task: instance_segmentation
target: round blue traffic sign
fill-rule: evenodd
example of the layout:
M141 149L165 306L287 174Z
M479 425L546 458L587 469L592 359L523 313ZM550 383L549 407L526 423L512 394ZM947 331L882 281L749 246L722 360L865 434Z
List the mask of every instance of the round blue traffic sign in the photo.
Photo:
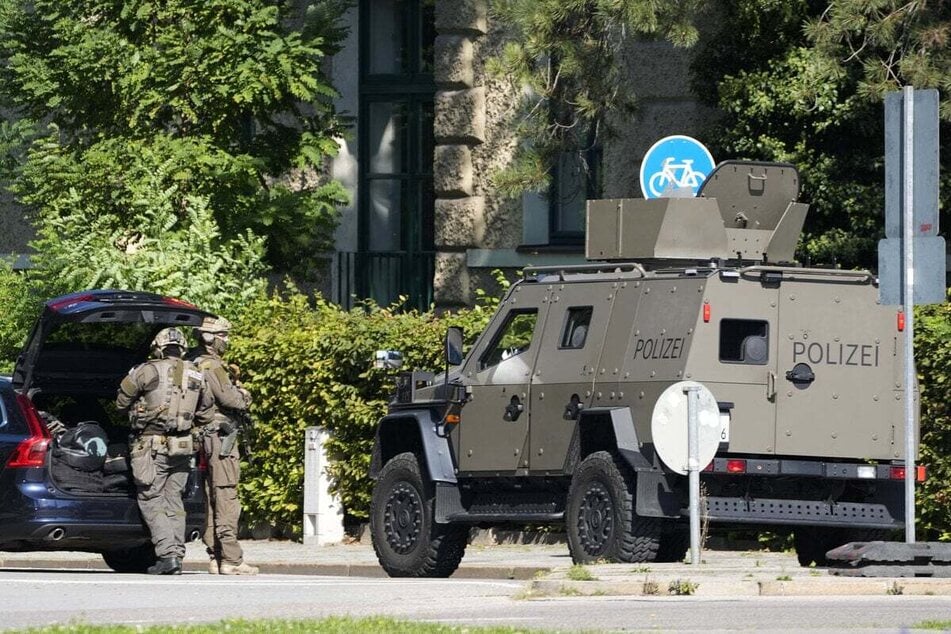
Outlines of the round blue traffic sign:
M683 135L673 135L661 139L652 145L645 155L640 167L640 185L644 197L649 199L653 198L679 196L695 196L704 180L711 172L715 165L712 155L704 145L691 137Z

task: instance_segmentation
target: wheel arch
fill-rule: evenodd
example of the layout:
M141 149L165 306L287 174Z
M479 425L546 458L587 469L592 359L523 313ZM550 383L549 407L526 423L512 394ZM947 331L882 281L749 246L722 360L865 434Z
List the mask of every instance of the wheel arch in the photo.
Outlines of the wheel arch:
M636 514L645 517L662 517L675 518L680 516L680 500L673 481L678 476L666 472L657 462L653 453L645 454L635 427L632 413L629 407L593 408L582 412L572 442L565 471L570 474L588 456L598 451L616 453L633 469L636 485Z
M430 481L456 483L454 458L448 438L437 433L439 416L431 410L411 410L393 413L383 417L378 425L371 459L370 476L376 480L387 461L400 453L411 452L415 454Z

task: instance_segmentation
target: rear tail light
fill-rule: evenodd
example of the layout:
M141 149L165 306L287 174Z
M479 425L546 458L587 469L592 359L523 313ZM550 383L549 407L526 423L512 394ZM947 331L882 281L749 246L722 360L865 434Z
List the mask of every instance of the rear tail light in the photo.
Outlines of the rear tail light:
M726 471L733 474L746 473L747 467L746 460L738 459L728 459L726 466Z
M30 437L22 441L13 452L6 466L13 468L26 467L42 467L45 463L45 457L51 440L49 432L29 398L21 394L17 394L16 399L21 411L25 418L30 432Z
M890 470L890 476L892 480L904 480L906 469L902 466L892 466ZM916 481L923 482L926 478L926 468L922 465L918 465L916 468Z
M48 304L48 307L52 310L57 312L72 305L95 300L95 296L91 294L82 294L80 295L72 295L58 301Z

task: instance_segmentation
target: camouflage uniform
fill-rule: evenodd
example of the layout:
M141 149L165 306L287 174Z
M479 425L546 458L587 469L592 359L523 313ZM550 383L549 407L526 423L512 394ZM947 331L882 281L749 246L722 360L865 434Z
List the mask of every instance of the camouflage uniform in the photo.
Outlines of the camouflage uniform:
M184 545L186 521L183 494L194 453L191 430L195 424L206 424L213 419L213 403L202 374L193 363L180 358L186 338L176 329L165 329L156 336L154 348L157 358L133 368L121 382L116 402L119 413L128 412L135 437L130 444L130 460L140 511L150 531L158 563L148 570L150 574L179 574L185 551Z
M203 428L202 445L208 467L205 480L206 522L203 538L210 558L209 572L213 574L257 574L258 568L244 564L242 549L237 539L238 525L241 510L237 487L240 476L240 455L236 438L241 416L246 414L250 399L247 391L239 387L220 357L227 347L227 334L231 324L222 318L206 320L195 332L200 344L187 355L203 374L214 402L214 421Z

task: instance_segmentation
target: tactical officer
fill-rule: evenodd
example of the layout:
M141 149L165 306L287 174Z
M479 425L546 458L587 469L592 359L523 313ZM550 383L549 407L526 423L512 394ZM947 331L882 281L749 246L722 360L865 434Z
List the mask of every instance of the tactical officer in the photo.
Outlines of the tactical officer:
M152 343L152 353L155 358L133 368L120 384L116 405L120 412L128 412L134 436L130 448L131 469L137 489L137 499L141 513L150 531L158 561L146 571L150 574L180 574L185 550L186 516L183 501L183 494L192 460L196 450L191 433L193 425L211 422L213 415L213 403L202 374L194 364L181 358L187 346L184 334L178 328L165 328L156 335Z
M202 447L206 457L208 467L205 480L206 522L203 538L210 559L208 571L212 574L235 575L255 575L259 569L243 562L243 551L237 539L238 523L241 510L237 490L240 474L239 452L237 438L241 422L247 419L247 410L250 403L250 394L237 383L237 379L223 363L222 356L228 347L228 336L232 325L225 319L208 317L194 332L199 345L188 353L188 358L194 361L204 376L214 401L214 421L202 428Z

